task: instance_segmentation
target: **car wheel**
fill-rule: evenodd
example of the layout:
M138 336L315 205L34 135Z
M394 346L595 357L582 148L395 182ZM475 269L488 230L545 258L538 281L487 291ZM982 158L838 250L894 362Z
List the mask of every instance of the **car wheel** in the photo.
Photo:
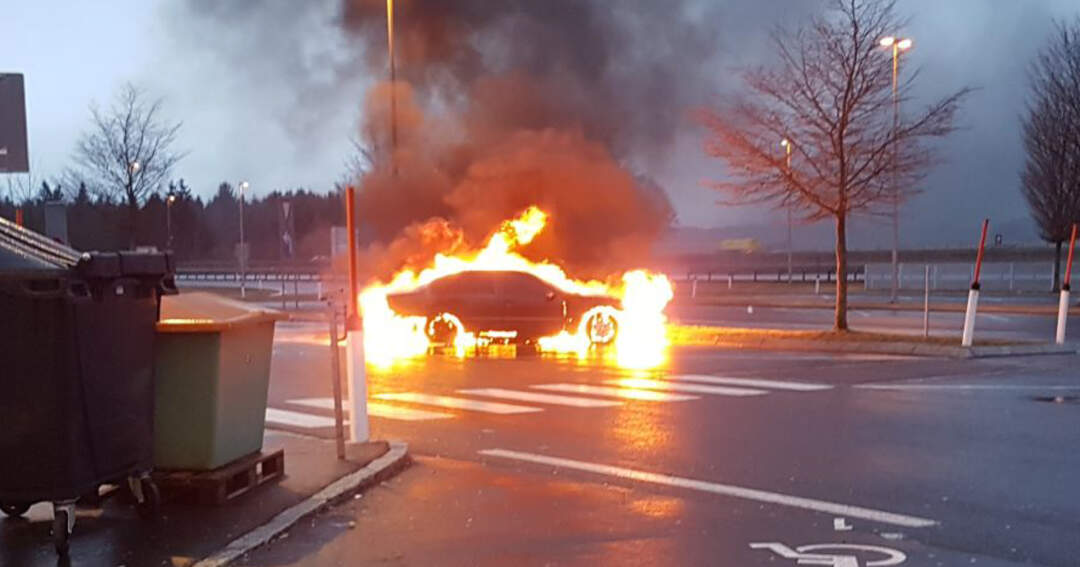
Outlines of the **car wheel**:
M425 327L425 331L428 338L431 342L439 344L452 345L461 330L459 320L452 315L444 313L430 319Z
M615 340L618 330L618 323L613 314L605 312L599 312L590 316L586 323L586 331L589 339L592 344L608 344Z
M4 503L0 505L0 511L2 511L4 515L15 518L23 516L30 508L30 504L20 503Z

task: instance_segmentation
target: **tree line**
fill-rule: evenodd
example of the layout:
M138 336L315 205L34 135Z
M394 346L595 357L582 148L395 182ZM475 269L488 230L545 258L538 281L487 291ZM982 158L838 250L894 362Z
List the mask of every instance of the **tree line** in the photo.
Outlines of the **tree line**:
M80 251L126 249L133 240L137 245L171 249L178 260L184 262L217 261L236 261L236 247L240 239L240 203L237 189L230 183L222 182L213 197L203 200L181 179L146 192L133 209L127 201L92 191L83 181L70 190L60 182L42 181L32 194L14 195L12 190L0 200L0 216L14 221L20 209L24 226L45 233L45 209L47 203L61 203L66 207L69 244ZM308 261L317 256L330 256L330 227L344 224L344 200L339 192L321 193L298 189L291 191L276 191L261 197L244 197L245 240L249 245L251 262ZM293 218L291 223L283 222L283 208L287 203ZM282 235L288 231L293 241L292 247L284 245Z

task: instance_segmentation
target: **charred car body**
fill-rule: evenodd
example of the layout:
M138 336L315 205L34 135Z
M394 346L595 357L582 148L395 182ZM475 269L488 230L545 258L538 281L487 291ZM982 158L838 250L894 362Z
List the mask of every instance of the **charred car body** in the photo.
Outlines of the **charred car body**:
M425 318L425 333L432 342L446 344L452 343L457 334L466 330L491 339L528 343L566 331L573 333L580 330L585 333L591 343L604 344L612 342L618 333L618 300L609 296L568 293L528 273L513 271L467 271L437 279L413 291L388 295L389 307L399 315Z

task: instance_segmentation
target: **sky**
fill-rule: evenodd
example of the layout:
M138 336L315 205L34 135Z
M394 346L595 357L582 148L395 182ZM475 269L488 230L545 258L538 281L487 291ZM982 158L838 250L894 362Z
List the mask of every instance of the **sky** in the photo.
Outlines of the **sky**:
M120 86L131 81L164 100L166 116L183 123L177 147L187 153L174 172L199 194L209 196L221 181L248 180L256 194L299 187L327 191L342 175L370 78L352 64L351 47L335 23L337 3L333 0L215 3L204 0L111 0L104 2L40 0L6 3L0 23L0 71L25 73L31 165L36 179L52 178L70 164L75 141L89 124L89 104L107 104ZM977 89L964 106L958 130L939 146L943 163L926 179L924 193L905 206L902 232L906 247L970 245L983 217L991 217L993 230L1011 244L1038 240L1019 191L1019 171L1024 161L1018 126L1026 94L1025 67L1049 34L1054 20L1080 15L1076 0L898 0L898 10L912 20L900 34L914 38L915 48L905 56L904 71L920 70L914 105L970 85ZM764 207L724 207L703 182L723 175L723 164L702 155L702 132L689 122L664 161L640 165L667 189L682 227L725 227L727 233L773 240L784 214ZM772 56L766 33L776 23L798 24L813 0L727 0L724 20L716 22L721 52L712 63L723 88L737 88L741 66L769 62ZM875 220L857 221L851 244L856 248L888 245L889 229ZM808 247L825 248L830 241L831 226L798 224L795 238ZM263 57L235 57L256 37ZM289 29L266 31L271 14L289 20ZM303 68L304 82L294 80L296 68ZM266 13L243 13L234 6Z

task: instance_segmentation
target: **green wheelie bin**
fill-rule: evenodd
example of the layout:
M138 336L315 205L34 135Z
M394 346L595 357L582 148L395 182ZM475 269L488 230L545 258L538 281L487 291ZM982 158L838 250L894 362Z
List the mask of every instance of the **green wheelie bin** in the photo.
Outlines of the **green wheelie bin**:
M162 303L155 348L155 378L154 467L158 470L209 471L262 450L275 321L284 318L282 313L207 293L195 292L166 297Z

